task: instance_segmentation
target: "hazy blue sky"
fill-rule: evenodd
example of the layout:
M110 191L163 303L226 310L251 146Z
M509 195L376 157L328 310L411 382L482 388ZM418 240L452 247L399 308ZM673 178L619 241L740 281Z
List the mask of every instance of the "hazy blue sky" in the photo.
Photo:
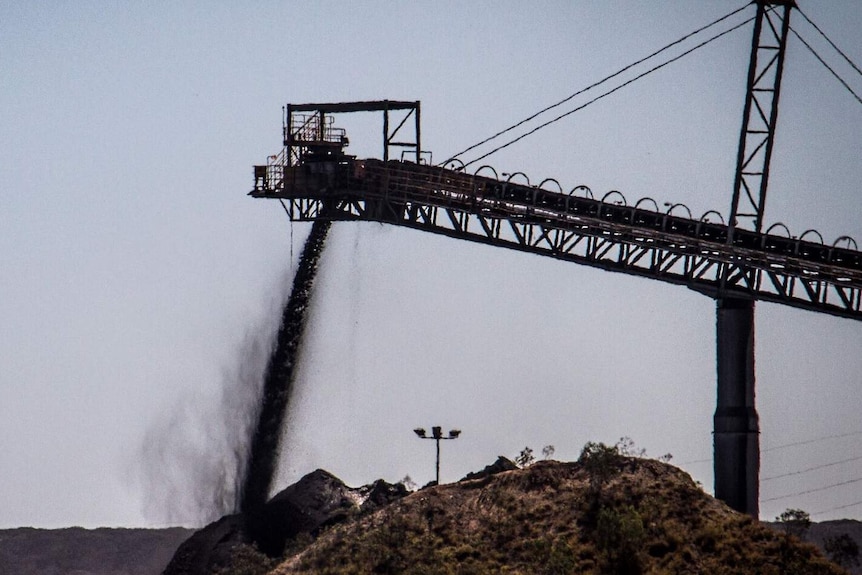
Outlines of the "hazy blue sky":
M212 3L0 2L0 471L0 526L151 526L202 521L197 502L210 494L183 479L230 467L229 440L243 429L242 411L261 363L260 342L269 334L308 224L290 224L278 203L248 199L253 166L280 149L281 108L285 103L393 99L422 100L423 144L438 161L744 4L740 1L414 2ZM420 484L433 478L433 444L415 439L413 426L460 427L464 435L443 447L443 481L451 481L525 446L555 445L558 459L575 459L585 441L631 437L654 456L668 452L711 492L712 416L715 398L714 301L683 288L378 224L337 224L325 253L287 436L278 488L321 466L355 486L381 477L394 482L408 474ZM553 176L567 188L586 183L599 195L616 188L628 197L687 203L695 213L729 208L751 33L750 25L488 160L501 172L524 170L535 182ZM766 304L757 305L757 391L762 433L762 478L821 468L762 482L762 516L770 519L789 506L819 512L814 518L862 517L862 483L851 483L789 498L775 498L862 478L862 462L831 463L862 456L862 323ZM795 235L817 227L828 242L845 233L862 240L858 182L862 181L862 108L794 38L789 48L766 220L785 222ZM800 1L801 8L857 62L862 61L862 9L856 0ZM344 117L354 155L379 156L378 117ZM791 23L862 93L862 82L797 14Z

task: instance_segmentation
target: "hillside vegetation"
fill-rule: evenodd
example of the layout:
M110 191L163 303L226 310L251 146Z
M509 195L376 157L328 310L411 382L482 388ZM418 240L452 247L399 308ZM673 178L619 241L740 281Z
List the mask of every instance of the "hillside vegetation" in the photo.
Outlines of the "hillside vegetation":
M370 514L361 515L326 529L315 539L289 545L282 560L257 564L258 569L276 574L409 574L423 575L507 573L529 574L608 573L631 574L689 573L718 574L837 574L846 572L825 560L816 548L734 511L703 492L683 471L659 461L621 456L615 449L589 443L578 463L542 461L526 468L429 488L408 495ZM254 563L246 551L241 561L225 572L255 572Z

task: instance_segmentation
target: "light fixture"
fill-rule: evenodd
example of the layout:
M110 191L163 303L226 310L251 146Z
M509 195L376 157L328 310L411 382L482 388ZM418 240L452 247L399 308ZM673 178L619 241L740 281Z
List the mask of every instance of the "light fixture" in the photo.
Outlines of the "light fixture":
M453 429L448 432L448 436L444 436L442 430L442 426L434 426L431 430L432 432L430 437L426 435L426 431L425 428L416 428L412 431L420 438L425 439L433 439L436 443L436 484L439 485L440 477L440 441L457 439L461 435L461 430L457 429Z

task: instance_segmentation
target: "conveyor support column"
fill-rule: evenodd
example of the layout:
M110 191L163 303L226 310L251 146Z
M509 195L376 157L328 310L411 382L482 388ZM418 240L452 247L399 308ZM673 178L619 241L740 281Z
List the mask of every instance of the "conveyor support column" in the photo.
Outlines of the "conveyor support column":
M719 298L717 302L717 405L714 417L714 463L715 497L723 501L736 510L758 518L759 510L759 472L760 460L758 415L755 408L754 321L754 301L740 298Z

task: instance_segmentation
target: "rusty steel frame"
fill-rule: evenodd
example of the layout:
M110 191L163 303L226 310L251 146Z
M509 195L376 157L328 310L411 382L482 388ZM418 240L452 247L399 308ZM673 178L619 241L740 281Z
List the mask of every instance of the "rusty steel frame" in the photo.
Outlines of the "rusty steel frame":
M390 147L413 149L415 153L416 163L420 162L422 152L421 145L421 128L420 101L379 100L373 101L330 103L287 104L284 131L284 143L289 165L297 165L300 154L294 153L296 148L301 148L307 144L297 137L291 132L295 113L307 113L312 117L319 118L319 123L322 128L327 118L334 114L364 112L383 112L383 160L389 160ZM414 132L411 142L408 134L408 139L400 141L395 140L407 122L412 116ZM390 118L391 112L405 112L399 123L390 130Z

